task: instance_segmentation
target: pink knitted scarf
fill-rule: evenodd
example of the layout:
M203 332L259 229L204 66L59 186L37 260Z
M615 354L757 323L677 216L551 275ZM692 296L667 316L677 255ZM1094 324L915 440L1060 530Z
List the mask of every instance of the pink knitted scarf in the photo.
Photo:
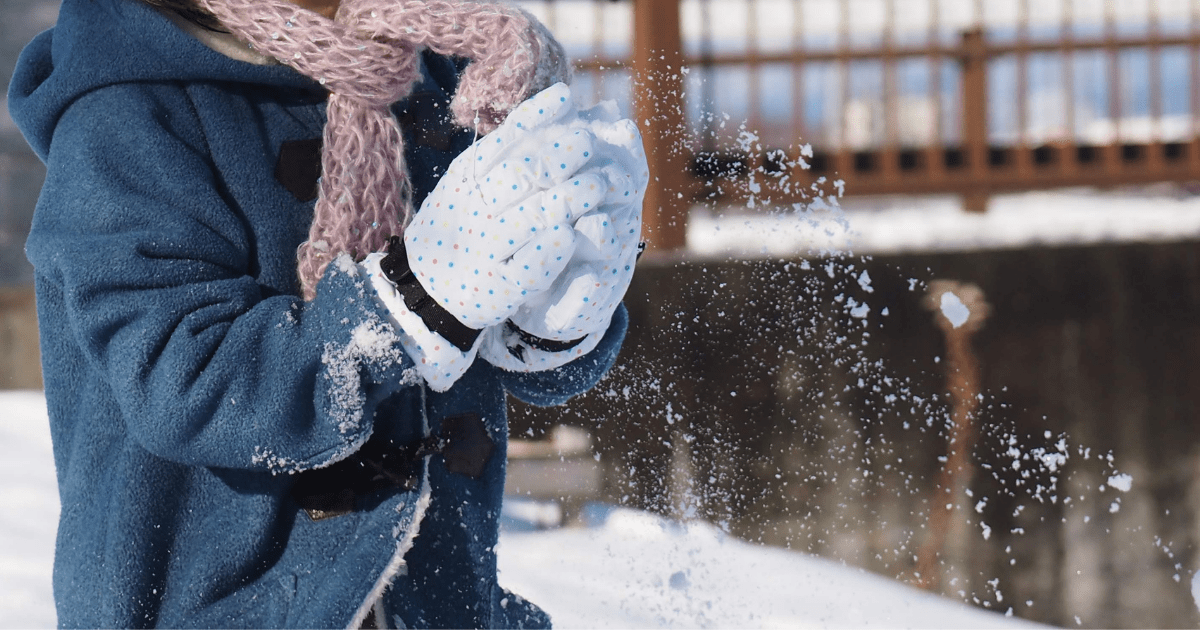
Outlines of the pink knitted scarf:
M308 238L298 250L298 272L305 299L311 299L324 269L342 251L358 259L383 248L388 237L401 234L413 211L402 136L389 105L406 97L420 77L419 54L421 49L471 59L450 106L457 124L486 133L494 129L517 104L555 82L569 80L570 67L559 44L536 19L517 8L497 3L441 0L343 0L333 21L285 0L197 0L237 37L262 54L275 58L323 84L329 91L319 194Z

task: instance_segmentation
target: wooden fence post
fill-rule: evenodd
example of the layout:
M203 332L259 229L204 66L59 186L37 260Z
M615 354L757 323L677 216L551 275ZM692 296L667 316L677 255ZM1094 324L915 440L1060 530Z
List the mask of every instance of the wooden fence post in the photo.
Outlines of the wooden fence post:
M687 141L687 126L683 98L683 63L679 0L634 0L634 45L632 62L634 81L633 96L636 121L642 133L651 177L644 204L643 235L651 251L669 251L683 248L686 243L686 226L688 206L691 200L687 190L687 173L690 150Z
M989 167L987 96L987 59L983 28L974 28L962 34L962 48L964 55L962 62L962 137L969 175L968 187L963 196L964 208L970 212L985 212L989 196L986 184Z
M954 513L961 508L962 497L969 488L973 471L971 457L979 431L977 414L982 390L980 364L971 342L974 335L981 330L992 309L981 289L976 285L947 280L933 280L923 304L934 313L935 322L945 337L947 361L947 382L951 403L951 415L946 456L935 480L934 494L931 499L926 538L917 551L914 584L932 591L940 587L946 556L946 545L956 519L962 519ZM952 295L955 299L947 301L946 294Z

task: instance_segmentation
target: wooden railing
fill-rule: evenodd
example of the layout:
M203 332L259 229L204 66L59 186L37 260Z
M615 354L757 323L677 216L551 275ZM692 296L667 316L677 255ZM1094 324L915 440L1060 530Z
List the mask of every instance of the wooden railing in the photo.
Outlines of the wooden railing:
M814 184L854 195L907 194L955 194L968 210L983 211L991 194L1072 186L1109 186L1200 180L1200 0L1141 0L1140 4L1110 0L649 0L592 0L595 19L570 26L568 13L587 3L582 0L543 0L524 4L561 23L551 25L562 35L565 26L591 33L574 44L580 72L603 94L621 94L599 78L631 80L632 111L643 129L655 183L646 203L646 232L653 248L670 250L684 246L687 209L702 200L772 206L809 202ZM631 21L630 44L615 43L610 28L618 14ZM922 23L899 28L897 18L924 10ZM733 95L739 103L728 121L718 109ZM805 20L823 12L830 28L823 32ZM876 30L857 28L863 20L878 22Z

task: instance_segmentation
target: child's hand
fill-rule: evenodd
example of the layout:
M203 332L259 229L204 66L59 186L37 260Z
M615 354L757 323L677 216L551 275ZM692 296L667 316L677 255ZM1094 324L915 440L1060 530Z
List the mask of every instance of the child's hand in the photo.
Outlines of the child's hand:
M603 172L579 172L593 157L596 139L589 129L568 127L558 121L575 119L568 87L558 83L515 109L498 129L481 139L454 160L434 191L428 196L404 236L410 269L434 301L467 327L479 329L508 320L524 302L549 289L575 252L577 236L572 223L601 204L610 188Z

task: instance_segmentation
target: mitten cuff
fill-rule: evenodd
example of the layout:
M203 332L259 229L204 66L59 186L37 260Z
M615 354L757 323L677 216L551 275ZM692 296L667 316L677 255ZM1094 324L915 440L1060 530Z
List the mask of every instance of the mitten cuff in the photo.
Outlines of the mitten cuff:
M421 288L420 293L433 309L424 309L420 296L407 288L411 286L420 287L418 282L394 284L380 266L386 254L373 252L360 265L368 279L368 284L373 290L374 298L385 307L394 326L398 327L401 345L414 361L417 370L433 390L441 392L450 388L467 370L475 359L483 337L479 331L463 327L466 331L442 328L439 320L421 317L437 307ZM461 327L448 313L446 320Z
M520 329L510 321L485 330L479 351L479 355L493 365L509 371L518 372L533 372L554 369L586 354L595 348L604 335L607 327L574 340L566 341L551 340L537 337Z

